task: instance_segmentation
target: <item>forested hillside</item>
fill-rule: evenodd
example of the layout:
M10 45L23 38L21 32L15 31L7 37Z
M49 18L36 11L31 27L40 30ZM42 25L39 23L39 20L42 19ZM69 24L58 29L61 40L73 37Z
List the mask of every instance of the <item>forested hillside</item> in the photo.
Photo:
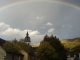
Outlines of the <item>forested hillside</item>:
M70 53L79 53L80 51L80 38L76 38L72 39L67 39L61 40L61 42L67 50L69 54Z
M61 40L62 43L73 42L80 42L80 38L74 38L72 39L65 39Z

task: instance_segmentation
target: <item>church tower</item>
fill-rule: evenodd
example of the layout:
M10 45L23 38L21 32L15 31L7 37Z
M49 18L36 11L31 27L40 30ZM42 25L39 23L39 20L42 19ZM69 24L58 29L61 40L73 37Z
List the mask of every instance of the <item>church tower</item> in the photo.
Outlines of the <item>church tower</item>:
M28 32L27 33L25 39L25 44L26 42L29 46L30 45L30 41L31 43L30 38Z

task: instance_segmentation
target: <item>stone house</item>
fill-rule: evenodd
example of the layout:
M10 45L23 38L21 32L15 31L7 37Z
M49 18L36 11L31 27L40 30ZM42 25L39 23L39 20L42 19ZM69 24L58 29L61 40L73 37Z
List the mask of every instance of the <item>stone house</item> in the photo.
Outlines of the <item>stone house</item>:
M80 60L80 58L79 54L70 54L67 56L67 60Z
M24 55L18 52L19 53L13 53L9 51L10 52L7 51L6 53L5 60L23 60Z
M6 41L0 38L0 60L23 60L23 57L24 55L20 53L19 52L15 53L9 51L5 51L2 47L2 46Z
M6 55L5 49L4 51L2 47L2 46L5 42L6 41L0 38L0 60L4 60Z
M6 52L3 50L1 46L0 47L0 60L4 60L6 55Z
M15 53L9 51L5 51L2 47L2 46L6 41L5 40L0 38L0 60L37 60L39 59L35 57L35 49L33 49L33 47L29 44L31 43L30 38L28 32L27 33L25 39L25 43L29 45L30 47L30 52L28 53L23 50L20 51Z

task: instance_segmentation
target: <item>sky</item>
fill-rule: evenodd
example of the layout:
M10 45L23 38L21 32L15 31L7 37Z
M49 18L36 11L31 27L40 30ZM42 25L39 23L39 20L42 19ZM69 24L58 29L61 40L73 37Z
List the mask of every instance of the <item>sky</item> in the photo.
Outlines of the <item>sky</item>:
M78 37L80 37L80 0L0 0L0 38L7 40L12 40L16 38L17 39L25 38L27 31L29 32L29 36L31 37L31 43L34 44L38 43L43 40L43 38L47 33L50 37L50 35L57 36L60 40L65 39L70 39Z

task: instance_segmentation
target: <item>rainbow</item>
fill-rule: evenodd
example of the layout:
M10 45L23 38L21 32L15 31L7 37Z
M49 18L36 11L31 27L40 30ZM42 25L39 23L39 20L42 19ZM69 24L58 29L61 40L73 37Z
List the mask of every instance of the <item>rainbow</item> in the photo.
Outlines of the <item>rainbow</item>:
M12 3L2 6L1 8L0 6L0 11L9 7L14 6L18 4L20 4L30 2L35 2L33 1L19 1L17 2ZM56 0L52 1L42 1L45 2L52 2L62 4L67 5L80 10L80 7L76 5L73 4L60 1L54 1ZM41 1L34 1L37 2L43 2Z

